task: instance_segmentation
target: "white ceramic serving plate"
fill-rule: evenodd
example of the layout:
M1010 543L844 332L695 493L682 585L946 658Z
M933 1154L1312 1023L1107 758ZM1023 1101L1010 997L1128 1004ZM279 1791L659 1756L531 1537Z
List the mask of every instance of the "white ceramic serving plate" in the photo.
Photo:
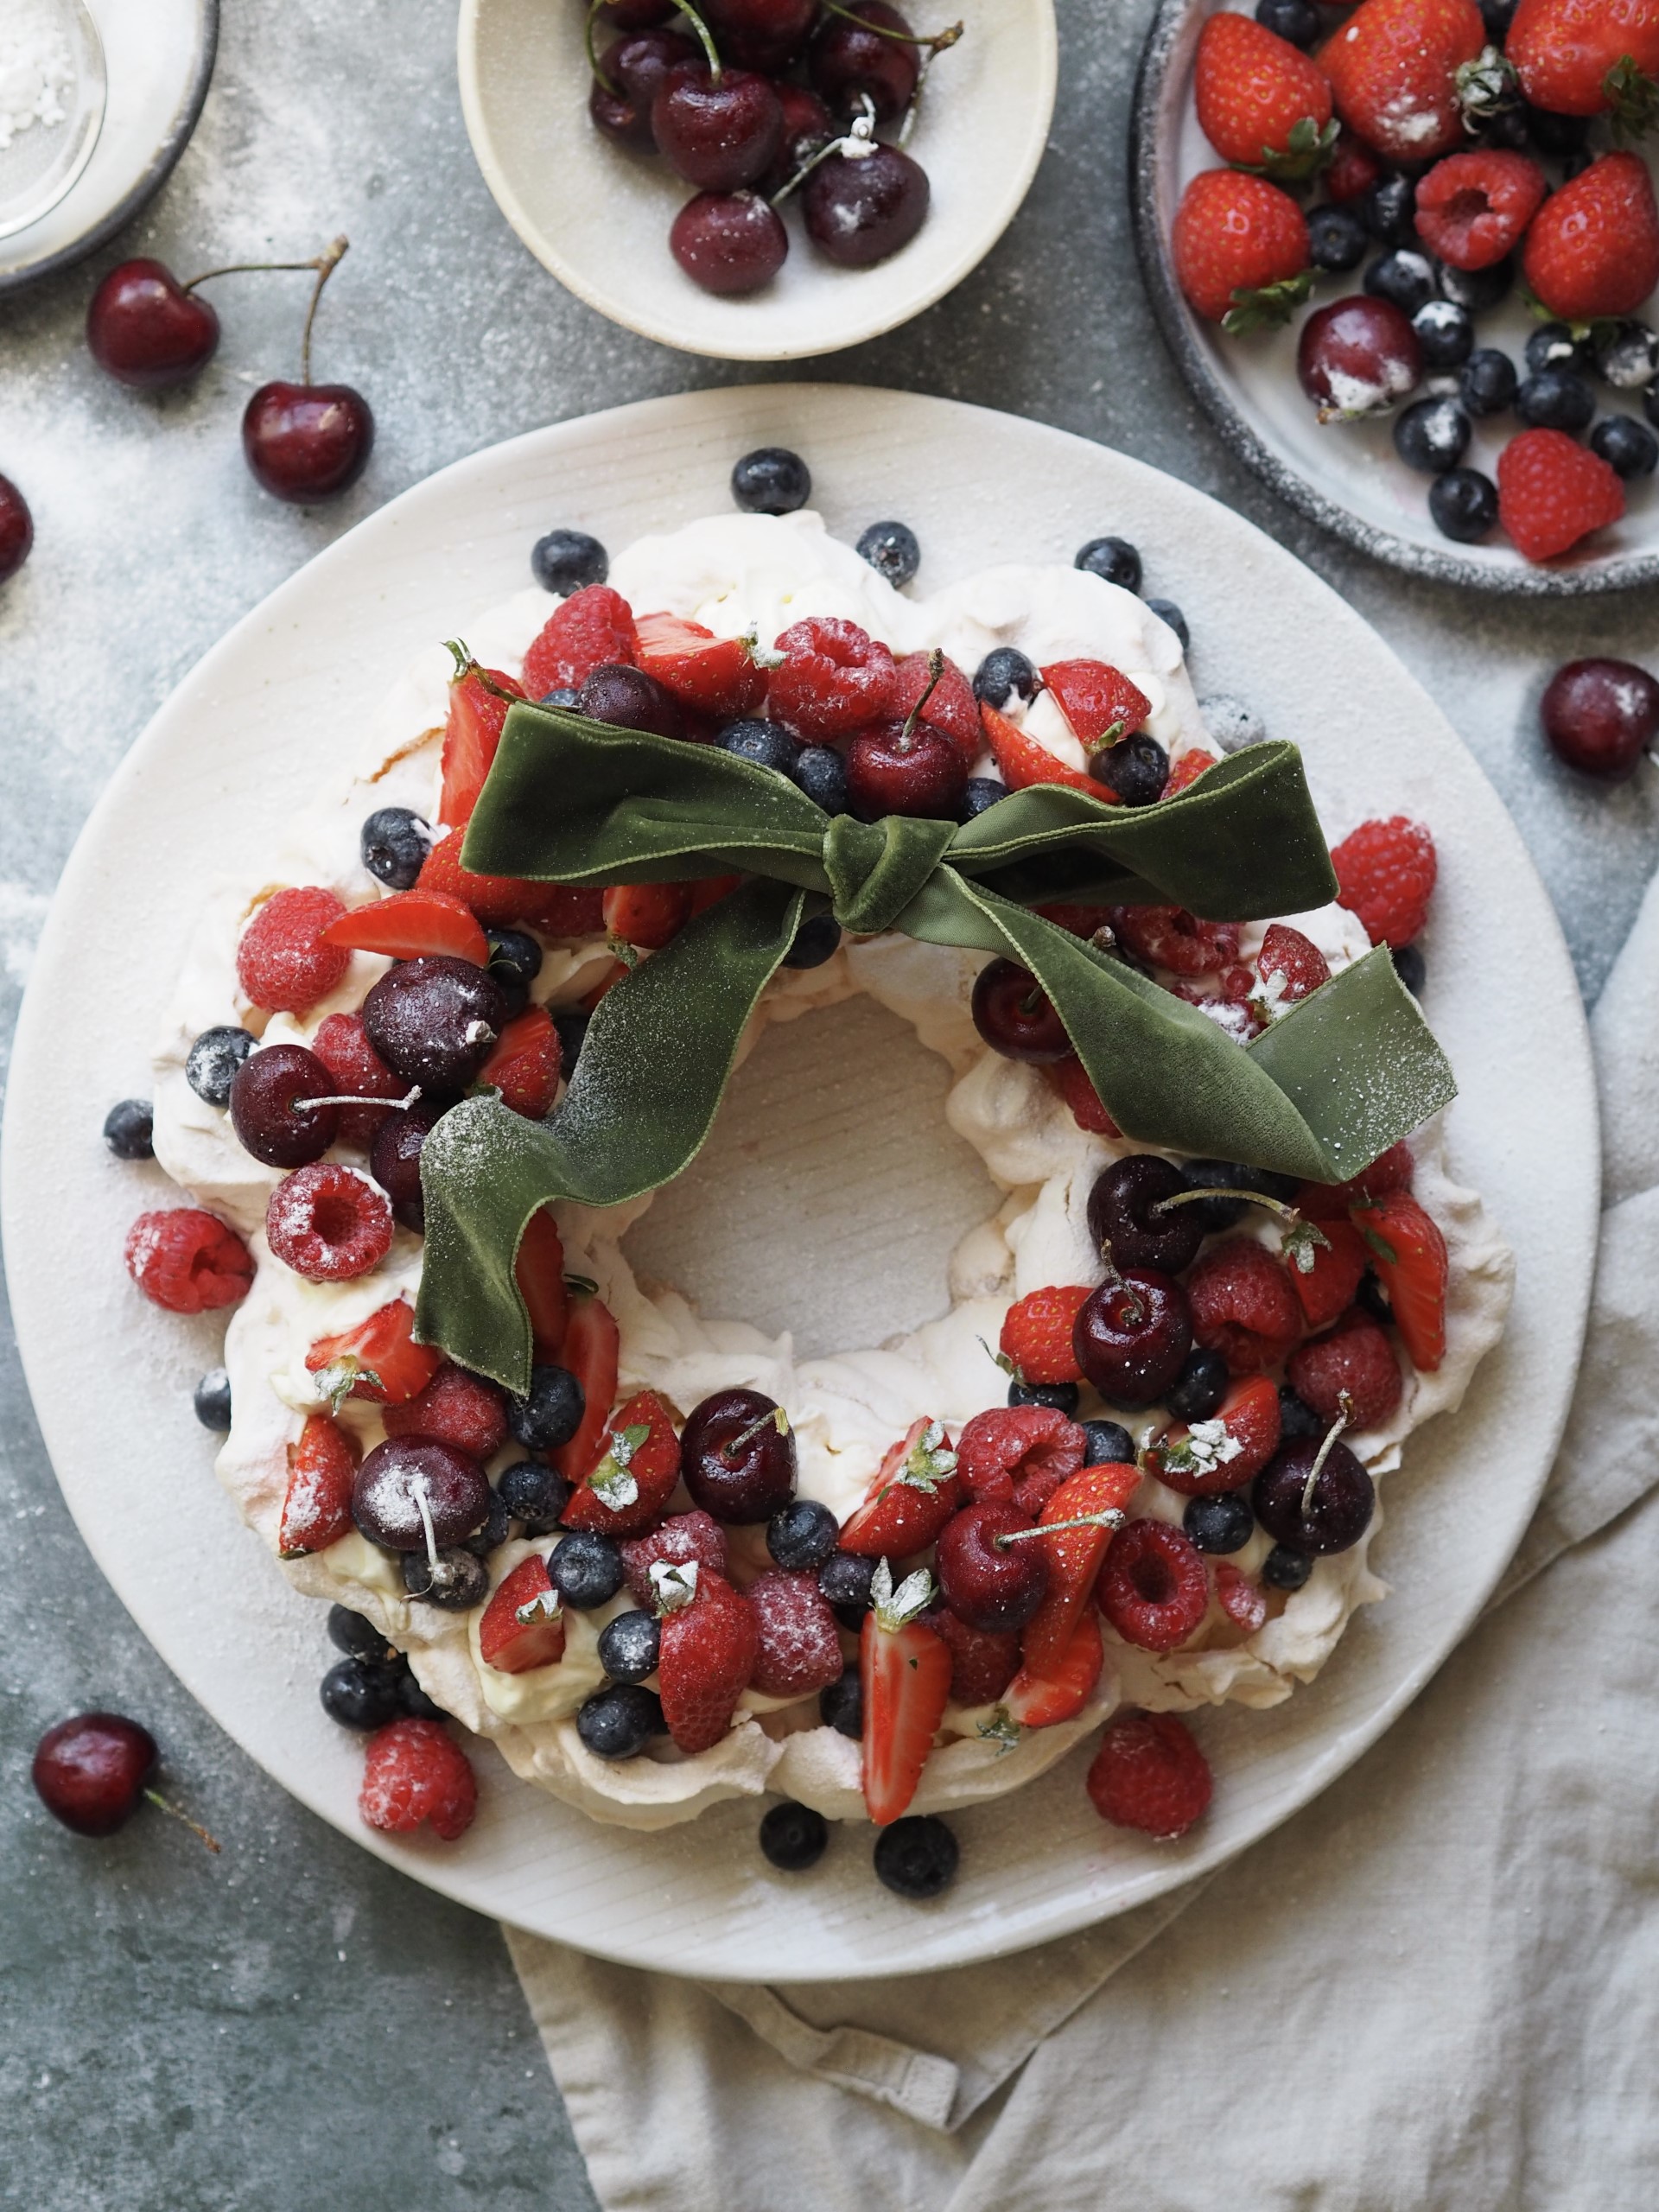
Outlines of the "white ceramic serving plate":
M0 1197L16 1333L51 1457L72 1510L102 1569L162 1654L217 1720L298 1798L366 1847L467 1905L611 1957L699 1975L786 1980L913 1973L1021 1948L1123 1910L1230 1857L1322 1789L1379 1735L1437 1668L1485 1600L1530 1516L1567 1408L1592 1263L1598 1205L1597 1119L1581 1006L1553 912L1510 817L1429 697L1351 608L1261 532L1195 491L1121 454L1024 420L928 397L852 387L787 385L713 391L623 408L517 438L450 467L356 527L241 621L179 687L116 774L73 854L41 939L12 1058ZM99 1135L106 1103L147 1089L149 1046L172 991L205 878L269 845L276 824L346 769L359 728L414 653L524 585L531 540L556 523L594 530L612 545L725 508L733 458L766 442L809 455L828 523L845 537L893 512L918 529L927 589L998 561L1061 561L1103 531L1139 542L1153 587L1179 594L1194 628L1199 689L1241 694L1305 749L1318 797L1334 824L1402 808L1433 825L1443 868L1427 944L1429 1012L1465 1086L1448 1125L1453 1169L1478 1187L1518 1253L1518 1288L1507 1338L1481 1369L1463 1412L1412 1439L1372 1559L1395 1592L1360 1615L1320 1680L1273 1712L1201 1714L1196 1727L1219 1777L1213 1812L1185 1842L1162 1847L1102 1827L1083 1793L1084 1750L1019 1796L958 1817L963 1876L938 1904L906 1906L874 1881L867 1830L840 1828L823 1866L806 1880L772 1873L756 1848L752 1802L657 1836L600 1827L522 1783L480 1748L481 1815L458 1846L375 1836L357 1823L359 1746L320 1711L315 1686L328 1659L320 1606L295 1594L217 1484L188 1393L217 1354L219 1328L159 1313L131 1289L120 1262L124 1229L140 1208L177 1198L158 1171L113 1162ZM739 1123L677 1189L658 1254L696 1254L687 1191L702 1173L714 1248L746 1180L775 1175L787 1231L715 1262L723 1310L760 1322L803 1318L803 1251L855 1322L861 1304L860 1205L876 1236L898 1183L889 1154L872 1191L859 1179L901 1105L848 1075L861 1032L836 1030L844 1058L825 1071L807 1020L767 1038L768 1053L797 1052L808 1151L791 1171L777 1106L739 1081L727 1110ZM914 1287L864 1293L871 1342L906 1319ZM99 1020L66 1022L62 1008L85 1001L86 944L100 946ZM936 1146L940 1084L913 1094L914 1143ZM942 1310L944 1255L962 1218L939 1222L931 1310ZM766 1058L766 1096L788 1101L787 1064Z
M1056 88L1057 39L1052 0L957 0L909 13L919 29L962 21L966 33L931 69L908 149L929 173L932 200L925 226L907 247L872 270L836 269L812 249L794 203L789 203L790 256L772 283L748 298L718 299L683 274L668 249L669 226L692 191L658 156L632 156L600 138L587 112L591 79L583 44L582 0L463 0L458 35L461 101L471 143L490 191L525 245L571 292L613 320L647 337L686 351L733 359L794 360L856 345L910 320L959 283L999 238L1023 200L1045 147Z
M1222 164L1198 124L1192 98L1193 57L1205 22L1226 8L1248 13L1244 0L1163 0L1145 47L1135 107L1131 165L1136 241L1145 279L1165 338L1194 392L1229 445L1293 505L1373 556L1408 571L1467 588L1517 594L1574 596L1659 582L1659 492L1651 478L1626 486L1627 516L1559 561L1529 564L1497 530L1485 543L1462 546L1440 534L1427 510L1428 478L1398 460L1389 419L1321 426L1295 375L1296 338L1307 309L1283 329L1234 340L1192 312L1175 282L1168 250L1173 218L1186 184L1199 172ZM1501 347L1520 365L1526 337L1538 326L1522 303L1519 287L1500 308L1478 319L1478 344ZM1501 447L1522 426L1508 414L1477 424L1465 464L1493 476ZM1352 273L1319 282L1316 305L1361 289L1367 257ZM1602 410L1640 413L1639 396L1596 387Z

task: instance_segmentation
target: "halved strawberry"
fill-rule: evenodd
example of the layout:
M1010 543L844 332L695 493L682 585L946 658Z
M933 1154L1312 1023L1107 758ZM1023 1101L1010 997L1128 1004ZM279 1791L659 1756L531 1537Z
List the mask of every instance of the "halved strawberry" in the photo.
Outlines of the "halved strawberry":
M1305 1272L1299 1260L1289 1270L1291 1281L1304 1309L1310 1331L1319 1331L1335 1320L1352 1302L1369 1264L1366 1247L1358 1231L1346 1220L1325 1220L1317 1224L1325 1243L1306 1248L1312 1263Z
M620 960L613 960L597 982L581 996L579 1004L582 1011L591 1014L607 993L626 979L630 971L628 966Z
M941 1423L924 1418L914 1422L903 1439L887 1452L861 1505L843 1526L839 1548L862 1556L904 1558L925 1549L965 1502L957 1471L957 1456Z
M1446 1350L1446 1303L1450 1263L1445 1239L1437 1224L1414 1198L1404 1192L1382 1197L1375 1205L1355 1208L1351 1217L1369 1249L1373 1264L1387 1291L1395 1321L1409 1357L1421 1371L1433 1371L1442 1363Z
M397 1299L381 1307L353 1328L315 1341L304 1357L307 1370L318 1377L320 1388L337 1408L347 1396L382 1404L402 1404L419 1395L443 1363L444 1355L439 1347L414 1342L414 1311L406 1300Z
M464 827L450 830L434 845L423 863L417 886L419 890L442 893L461 902L486 929L514 926L526 922L538 923L555 897L588 896L545 882L480 874L463 868L460 858L467 833ZM597 892L593 893L594 927L597 929Z
M618 1408L599 1441L594 1461L579 1488L574 1491L561 1518L565 1527L618 1535L638 1535L659 1519L679 1477L680 1446L668 1405L657 1393L648 1390L637 1393Z
M515 1260L515 1281L528 1313L532 1331L535 1361L548 1364L562 1360L569 1309L562 1238L553 1213L544 1205L531 1217L521 1236Z
M1084 1708L1100 1678L1103 1664L1103 1644L1097 1612L1091 1606L1081 1611L1068 1641L1052 1666L1039 1670L1027 1662L1009 1686L1001 1701L1012 1719L1025 1727L1041 1728L1072 1719Z
M1165 1485L1184 1496L1212 1496L1238 1489L1255 1478L1278 1448L1282 1427L1278 1389L1265 1376L1251 1376L1233 1384L1214 1417L1190 1425L1175 1423L1144 1452L1147 1466Z
M728 1730L739 1699L751 1679L758 1646L758 1627L749 1602L726 1580L694 1562L677 1567L665 1566L656 1578L662 1622L658 1676L664 1716L676 1745L689 1755L711 1748Z
M1051 1567L1049 1584L1043 1603L1025 1629L1022 1644L1027 1666L1038 1675L1052 1675L1058 1672L1114 1533L1109 1525L1058 1530L1042 1542ZM1083 1468L1053 1492L1039 1516L1039 1526L1091 1514L1124 1510L1141 1480L1140 1471L1126 1463L1103 1463Z
M489 957L488 942L476 918L461 900L444 893L420 887L395 893L338 917L322 932L325 941L334 944L385 955L402 961L433 955L456 957L486 967Z
M450 830L465 826L475 807L499 747L503 726L512 699L525 696L519 683L502 671L482 669L468 660L459 677L450 683L448 709L442 754L439 820Z
M613 886L603 892L601 908L605 926L613 939L646 950L660 950L671 941L691 915L693 887L681 881Z
M988 705L982 703L981 714L986 736L1003 779L1012 791L1045 784L1055 784L1084 791L1106 804L1116 804L1116 794L1086 774L1063 763L1036 739L1031 737Z
M620 1334L613 1316L596 1296L582 1296L570 1305L560 1363L575 1376L583 1390L585 1404L582 1421L569 1442L551 1455L558 1470L573 1484L583 1479L598 1454L599 1445L617 1395Z
M578 590L557 607L525 654L523 670L524 691L538 701L554 690L581 686L600 665L635 663L638 649L637 631L628 603L607 585L591 585Z
M1112 744L1139 731L1152 711L1151 702L1125 675L1108 664L1090 658L1075 658L1050 664L1040 671L1045 683L1060 708L1071 728L1087 752Z
M753 713L766 698L766 676L753 660L751 639L719 639L705 626L671 613L655 613L638 618L636 627L638 665L682 702L724 721Z
M288 1477L279 1528L280 1556L292 1558L321 1550L352 1532L351 1497L359 1458L355 1440L326 1414L307 1416L299 1439L287 1447Z
M522 1560L502 1581L491 1598L480 1623L480 1651L485 1663L498 1671L516 1675L556 1662L563 1656L566 1635L560 1599L550 1581L543 1557L537 1554Z
M497 1087L504 1104L524 1117L540 1121L550 1111L557 1091L561 1065L561 1042L547 1009L533 1005L506 1024L476 1077L480 1087Z
M913 1798L951 1692L952 1660L950 1648L917 1618L932 1600L931 1578L924 1571L909 1576L895 1591L886 1558L879 1563L872 1587L872 1610L865 1616L861 1632L860 1665L863 1708L862 1787L870 1820L878 1826L886 1826L903 1815Z

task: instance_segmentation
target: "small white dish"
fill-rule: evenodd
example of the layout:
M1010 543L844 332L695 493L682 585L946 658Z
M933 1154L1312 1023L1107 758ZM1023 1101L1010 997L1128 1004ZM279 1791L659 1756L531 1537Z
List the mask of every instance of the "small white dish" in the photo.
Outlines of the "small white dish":
M107 83L101 41L83 0L19 0L0 25L0 239L10 238L40 220L67 194L93 155L105 113Z
M812 249L792 200L785 206L791 252L775 280L747 298L719 298L700 289L677 267L667 244L671 223L692 191L658 156L632 156L601 138L588 118L589 73L580 0L463 0L458 32L461 93L467 129L488 188L518 236L549 270L587 304L638 334L685 351L736 360L791 360L844 349L899 326L935 302L970 272L1002 234L1023 200L1046 143L1057 82L1057 36L1052 0L934 0L909 12L919 28L962 21L965 35L931 67L907 149L928 172L932 203L918 236L889 260L865 270L834 267Z

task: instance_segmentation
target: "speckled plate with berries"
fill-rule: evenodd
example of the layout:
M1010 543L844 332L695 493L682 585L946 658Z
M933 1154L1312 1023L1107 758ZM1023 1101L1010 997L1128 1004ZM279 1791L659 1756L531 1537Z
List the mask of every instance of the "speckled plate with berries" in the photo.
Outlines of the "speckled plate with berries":
M1636 326L1584 319L1569 332L1530 307L1526 283L1510 261L1466 275L1435 259L1389 193L1411 194L1398 169L1366 154L1345 129L1326 183L1285 182L1305 214L1332 228L1310 302L1295 304L1287 323L1231 335L1184 296L1171 241L1178 210L1195 178L1223 164L1196 111L1199 45L1212 18L1235 14L1255 32L1256 15L1234 0L1164 0L1144 48L1134 112L1131 177L1138 253L1160 328L1188 382L1230 447L1294 506L1378 560L1455 586L1517 594L1576 595L1659 581L1659 494L1654 490L1659 390L1649 389L1659 354L1645 301L1623 306ZM1325 423L1299 378L1299 347L1311 320L1338 302L1364 293L1372 314L1417 317L1421 358L1395 378L1390 406L1364 419L1342 419L1339 393ZM1499 71L1494 94L1503 111L1474 133L1452 122L1455 154L1497 149L1500 165L1481 190L1559 194L1589 159L1617 149L1610 117L1541 113L1522 105ZM1534 507L1569 500L1586 534L1558 557L1524 558L1497 518L1500 457L1523 435L1544 484ZM1376 0L1403 22L1419 8L1433 22L1419 45L1440 41L1483 71L1486 41L1516 11L1501 0L1479 11L1465 0ZM1271 0L1263 18L1313 50L1356 20L1354 10L1321 0ZM1588 0L1529 0L1530 44L1577 35ZM1613 257L1635 270L1659 249L1650 199ZM1376 201L1328 188L1344 162L1357 156L1381 179ZM1227 63L1241 77L1262 63L1239 37ZM1337 100L1339 113L1358 114L1380 79ZM1275 64L1288 85L1302 61L1278 52ZM1619 160L1650 167L1640 139ZM1582 101L1575 79L1565 93L1549 90L1563 106ZM1421 183L1433 162L1420 160L1403 171ZM1548 198L1533 227L1558 221ZM1473 347L1479 381L1458 359ZM1242 188L1277 194L1267 177ZM1240 106L1253 124L1264 109Z
M158 1649L218 1720L303 1802L397 1866L477 1909L613 1957L691 1974L788 1980L922 1971L1019 1948L1128 1909L1227 1859L1325 1786L1380 1734L1455 1644L1490 1592L1531 1514L1569 1402L1594 1250L1599 1185L1594 1092L1579 998L1550 908L1507 815L1430 700L1350 608L1263 535L1199 494L1125 457L1034 424L915 395L777 385L656 401L533 434L460 462L359 526L249 616L181 686L116 777L70 862L40 947L12 1061L0 1196L18 1340L55 1470L97 1560ZM919 588L935 592L1001 561L1068 562L1079 543L1111 534L1139 544L1148 589L1180 599L1201 691L1249 700L1273 731L1299 737L1322 817L1340 823L1404 810L1428 823L1440 849L1424 1004L1463 1085L1446 1125L1451 1165L1502 1225L1519 1263L1510 1324L1460 1408L1414 1435L1371 1561L1392 1592L1360 1610L1319 1678L1271 1709L1206 1709L1192 1723L1217 1781L1206 1819L1173 1846L1103 1827L1082 1789L1085 1746L1014 1794L952 1814L962 1867L948 1894L922 1906L872 1879L868 1828L842 1822L815 1870L791 1877L761 1857L753 1798L658 1834L599 1826L489 1763L480 1765L479 1817L455 1842L371 1833L359 1824L359 1745L320 1711L313 1688L329 1657L319 1609L283 1582L213 1478L190 1390L219 1351L214 1317L166 1323L133 1294L118 1255L136 1205L166 1202L160 1169L112 1160L97 1130L110 1100L141 1088L207 881L335 778L340 728L369 711L416 651L522 585L526 547L556 520L622 544L721 509L734 456L766 445L808 454L830 530L852 540L877 516L903 516L923 546ZM777 1029L734 1089L707 1159L677 1185L652 1263L693 1269L707 1310L874 1340L941 1309L938 1269L984 1191L975 1163L953 1162L930 1056L832 1008ZM86 997L87 942L100 944L99 1021L65 1018ZM989 480L998 500L964 513L959 486Z

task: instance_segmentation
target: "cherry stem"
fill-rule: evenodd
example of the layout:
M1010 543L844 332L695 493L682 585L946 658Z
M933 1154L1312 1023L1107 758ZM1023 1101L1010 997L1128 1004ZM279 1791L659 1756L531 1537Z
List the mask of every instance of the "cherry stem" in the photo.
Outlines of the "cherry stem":
M1096 1513L1059 1520L1051 1523L1040 1523L1025 1530L1007 1533L992 1537L993 1548L1004 1552L1013 1545L1063 1531L1088 1528L1101 1528L1115 1530L1123 1525L1128 1517L1125 1512L1116 1509L1106 1509Z
M721 1448L721 1456L729 1461L768 1426L773 1426L780 1436L787 1434L787 1414L783 1407L776 1407L760 1414L736 1436L729 1440Z
M414 1493L422 1520L430 1571L435 1583L439 1570L439 1559L426 1482L423 1479L414 1485Z
M861 152L868 150L873 143L874 122L874 105L867 93L859 95L861 111L852 124L848 137L832 137L805 161L800 168L782 186L769 203L776 210L822 163L835 154L846 152L850 146Z
M614 96L620 95L620 88L601 66L594 43L594 31L597 16L606 0L590 0L584 27L584 44L592 74L606 91Z
M908 715L901 730L898 748L902 753L909 751L914 732L928 701L941 681L944 667L944 657L941 649L935 647L929 654L929 682Z
M705 22L689 0L674 0L680 14L689 21L705 54L713 86L719 86L722 82L722 66L716 45Z
M401 1100L391 1101L381 1098L345 1095L295 1099L290 1102L291 1110L304 1111L327 1107L383 1107L389 1111L407 1111L422 1095L421 1087L416 1084Z
M1120 1273L1108 1255L1103 1253L1103 1262L1107 1286L1121 1293L1129 1302L1129 1319L1137 1326L1147 1319L1147 1307L1140 1294Z
M188 1817L185 1813L151 1788L144 1787L143 1795L148 1802L189 1829L213 1854L219 1854L222 1847L206 1827Z
M1306 1521L1312 1510L1315 1489L1326 1461L1338 1440L1350 1424L1351 1418L1351 1400L1344 1391L1340 1396L1341 1411L1322 1441L1304 1486L1299 1517Z
M527 703L522 695L509 690L499 682L477 661L463 641L451 639L444 641L454 659L455 672L450 682L457 683L473 677L489 695L513 704Z
M302 336L302 384L308 386L311 382L311 342L314 321L323 289L334 270L348 249L348 239L342 234L335 238L313 264L316 271L316 279L308 309Z
M1303 1229L1320 1248L1329 1249L1329 1240L1315 1224L1306 1220L1296 1208L1268 1195L1233 1186L1205 1186L1192 1188L1159 1201L1150 1210L1154 1215L1160 1215L1184 1205L1205 1199L1241 1199L1269 1211L1292 1228Z
M849 21L874 34L893 41L926 48L932 54L942 52L957 43L964 35L964 25L962 21L938 34L912 34L879 24L861 13L855 7L841 3L842 0L821 0L826 12Z
M308 271L315 273L320 265L315 258L291 263L261 263L231 264L202 272L180 288L187 296L205 282L237 273L289 272Z

